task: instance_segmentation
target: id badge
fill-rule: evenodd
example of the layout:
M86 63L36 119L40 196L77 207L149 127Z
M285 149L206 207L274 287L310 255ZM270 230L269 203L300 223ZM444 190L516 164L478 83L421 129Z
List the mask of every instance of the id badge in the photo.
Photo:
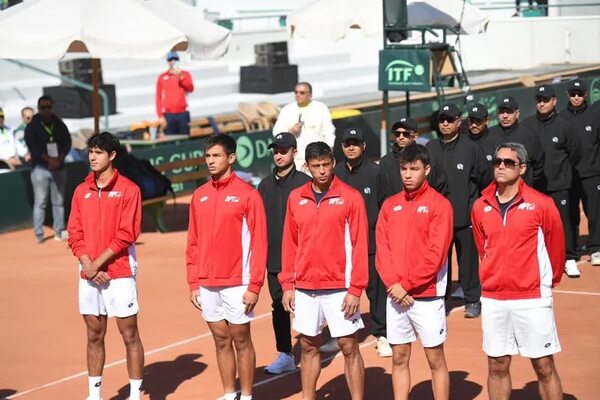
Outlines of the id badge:
M47 154L49 157L56 158L59 156L57 143L47 143Z

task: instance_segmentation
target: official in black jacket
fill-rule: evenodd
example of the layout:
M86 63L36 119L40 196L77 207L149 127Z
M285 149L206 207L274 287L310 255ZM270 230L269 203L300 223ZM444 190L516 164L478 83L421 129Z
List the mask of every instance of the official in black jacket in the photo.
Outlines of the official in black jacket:
M572 132L576 133L581 145L581 158L575 166L570 196L570 214L573 227L573 234L577 244L578 230L580 219L579 203L581 200L588 222L588 230L589 234L585 252L593 256L592 265L600 265L600 189L600 140L600 109L594 110L588 106L586 99L588 92L584 82L578 79L569 82L567 90L569 103L566 109L558 114L570 123Z
M276 135L268 147L273 149L273 158L275 165L272 175L266 177L259 183L258 190L264 203L267 219L268 241L267 274L268 285L272 301L272 322L276 340L276 345L279 355L275 361L265 368L265 371L274 374L278 374L297 369L292 352L290 316L283 308L282 299L282 289L276 275L281 271L281 245L287 202L290 192L299 187L310 180L309 176L295 169L294 158L297 152L297 143L295 137L286 131Z
M489 121L488 110L486 106L480 103L476 103L468 107L468 119L465 125L466 137L476 144L484 154L485 157L489 164L491 173L493 176L493 169L492 162L496 149L503 143L500 136L491 134L487 125Z
M557 98L554 89L549 85L542 85L536 88L536 114L527 118L523 122L524 127L533 131L539 138L545 154L544 165L544 185L540 188L542 192L552 197L559 211L565 232L566 250L566 258L565 273L570 277L579 277L580 274L576 263L577 259L575 240L570 215L569 199L574 166L578 164L580 157L580 146L576 133L571 131L570 124L563 118L558 116L556 109Z
M476 251L470 218L471 210L474 202L480 196L480 192L492 181L492 172L484 155L477 145L463 135L459 134L461 112L456 105L449 103L441 106L439 114L439 127L442 137L431 141L426 145L436 159L441 160L448 178L449 193L448 198L452 204L454 211L454 240L458 257L459 277L465 300L465 318L474 318L480 316L481 306L480 300L481 290L478 272L478 256ZM451 264L451 258L452 250L449 254L449 267ZM448 279L448 291L450 288L451 279ZM451 270L447 276L451 277Z
M392 150L381 159L379 165L381 172L385 177L390 189L390 195L398 193L403 189L403 184L400 173L399 159L401 151L410 144L416 141L418 134L418 127L416 121L408 117L404 117L393 124L391 132L395 137L395 141L392 146ZM428 177L428 183L437 191L445 196L448 196L448 187L446 174L440 164L440 162L431 157L431 171Z
M501 99L497 106L498 112L498 125L490 129L491 135L500 138L501 142L507 142L520 143L526 148L528 156L528 165L523 179L529 185L539 190L544 186L544 176L543 171L544 155L540 140L535 133L528 129L524 129L519 123L519 119L520 113L518 104L513 97L509 96Z
M43 225L49 192L52 207L53 225L56 240L67 240L64 216L64 201L67 178L67 172L64 161L71 148L71 136L66 126L60 118L53 113L53 99L49 96L43 96L38 99L38 113L34 115L25 130L24 138L30 153L32 166L31 177L34 198L33 215L34 230L37 244L44 243L44 235Z
M366 145L362 131L351 127L345 131L342 138L342 145L345 161L335 166L334 173L339 179L353 187L361 193L366 205L369 228L369 280L366 292L370 302L370 312L372 321L371 332L377 339L377 346L378 354L383 357L392 357L391 346L387 343L386 324L386 309L387 295L385 286L381 280L375 266L375 230L380 207L389 194L389 186L384 175L382 174L379 166L367 158L365 153Z

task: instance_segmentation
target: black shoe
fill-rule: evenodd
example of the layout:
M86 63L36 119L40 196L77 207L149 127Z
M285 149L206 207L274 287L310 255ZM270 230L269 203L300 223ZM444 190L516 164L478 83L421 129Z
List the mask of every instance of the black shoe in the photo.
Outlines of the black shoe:
M474 303L466 303L465 308L465 313L464 317L467 318L476 318L480 316L481 312L481 304L480 302L476 302Z
M319 351L322 353L329 353L336 352L340 349L336 338L330 338L327 342L320 346Z

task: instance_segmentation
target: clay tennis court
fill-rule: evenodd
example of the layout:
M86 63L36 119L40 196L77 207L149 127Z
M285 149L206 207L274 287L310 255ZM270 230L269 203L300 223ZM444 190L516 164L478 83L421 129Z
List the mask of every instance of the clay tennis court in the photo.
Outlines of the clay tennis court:
M35 245L32 230L24 230L0 235L0 305L0 398L37 399L84 399L87 395L86 349L85 328L78 310L76 261L64 243L52 240L52 233L47 231L48 240L42 245ZM212 339L206 325L189 301L184 255L186 240L187 198L178 199L177 207L169 206L165 221L174 231L166 234L153 233L153 226L145 225L137 246L140 265L138 280L141 311L139 316L140 330L146 353L146 365L144 379L145 399L191 399L214 400L222 395ZM580 267L582 276L578 279L564 278L554 295L556 316L562 348L556 359L566 399L594 400L600 397L600 269L585 261ZM480 319L466 320L458 303L454 303L448 318L449 337L445 347L451 379L451 399L486 399L486 358L481 349ZM256 311L256 319L251 326L257 357L254 399L300 399L300 371L279 376L264 375L263 368L276 357L270 310L270 298L265 284ZM129 392L123 345L115 323L110 321L106 340L107 350L103 384L103 400L126 399ZM366 399L392 399L391 360L377 357L373 337L362 330L360 337L366 372ZM318 383L318 399L348 399L343 372L343 358L333 354L324 359L324 367ZM514 357L512 367L513 400L538 399L536 378L528 360ZM411 400L432 399L429 371L420 344L413 345ZM365 323L369 322L367 298L363 296L362 307Z

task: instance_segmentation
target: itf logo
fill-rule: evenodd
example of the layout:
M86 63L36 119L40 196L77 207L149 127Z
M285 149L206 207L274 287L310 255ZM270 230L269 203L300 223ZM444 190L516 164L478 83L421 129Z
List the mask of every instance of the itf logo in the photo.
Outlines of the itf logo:
M379 70L379 90L407 90L429 92L431 87L430 76L430 52L426 50L385 49L380 51Z
M387 73L387 79L389 84L406 84L411 81L414 81L416 76L417 77L424 75L425 69L423 65L415 65L405 61L401 60L395 60L386 65L385 70Z

